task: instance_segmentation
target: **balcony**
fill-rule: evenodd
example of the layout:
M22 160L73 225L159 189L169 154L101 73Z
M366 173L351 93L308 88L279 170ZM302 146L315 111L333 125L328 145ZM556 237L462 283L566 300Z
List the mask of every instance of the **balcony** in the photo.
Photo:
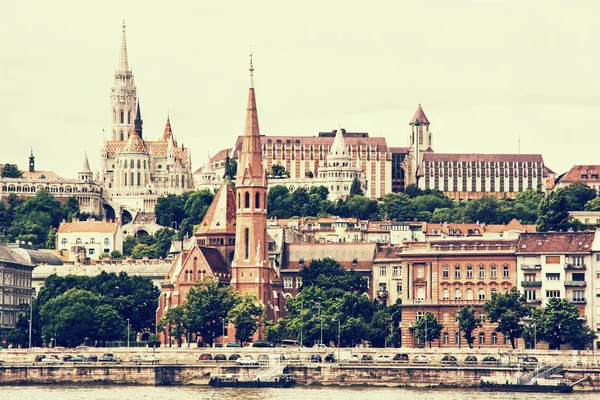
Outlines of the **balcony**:
M526 302L528 304L541 304L541 299L527 299Z
M532 265L527 265L523 264L522 266L521 264L521 269L524 270L541 270L541 266L540 264Z
M566 270L572 269L577 270L584 270L586 269L586 265L584 264L579 265L575 265L571 263L565 263L564 268Z
M585 304L587 303L586 299L572 299L571 302L575 304Z
M386 299L388 296L388 291L386 290L381 290L377 291L377 297L381 299Z
M567 287L586 287L586 281L577 281L567 280L564 282L564 286Z
M541 287L542 285L542 281L521 281L521 286L524 287Z

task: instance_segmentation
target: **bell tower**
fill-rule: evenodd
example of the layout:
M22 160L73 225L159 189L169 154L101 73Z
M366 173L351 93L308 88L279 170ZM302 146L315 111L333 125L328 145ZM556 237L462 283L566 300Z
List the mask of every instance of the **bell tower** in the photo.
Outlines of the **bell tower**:
M250 61L250 84L244 134L237 172L236 181L236 234L234 258L232 264L232 274L231 285L240 293L249 293L255 296L259 304L265 306L265 316L272 320L275 316L274 299L272 285L274 273L268 258L267 227L267 179L262 160L262 152L253 79L252 55ZM259 340L263 335L263 331L259 328L258 335Z
M128 63L127 45L126 40L125 22L123 20L121 48L119 63L114 75L114 81L112 86L110 95L111 101L111 122L112 140L126 141L129 135L135 128L134 123L137 99L136 90L133 73Z

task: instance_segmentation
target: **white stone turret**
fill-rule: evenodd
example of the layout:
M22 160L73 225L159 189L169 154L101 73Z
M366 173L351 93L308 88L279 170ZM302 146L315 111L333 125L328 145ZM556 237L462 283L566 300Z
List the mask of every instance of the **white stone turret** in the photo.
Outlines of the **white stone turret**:
M87 151L85 154L84 161L82 169L78 172L78 179L85 182L92 181L93 179L93 173L90 168L88 159L87 155Z
M125 23L123 20L121 50L119 60L119 64L115 72L113 85L111 88L111 92L110 96L111 100L112 140L126 141L131 133L134 129L135 109L137 101L136 88L132 71L128 64L127 45L126 40Z

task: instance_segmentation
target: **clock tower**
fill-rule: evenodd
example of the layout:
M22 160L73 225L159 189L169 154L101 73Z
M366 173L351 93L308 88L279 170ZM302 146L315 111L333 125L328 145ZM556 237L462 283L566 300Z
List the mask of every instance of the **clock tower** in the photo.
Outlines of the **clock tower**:
M255 296L259 304L265 307L265 317L273 320L276 316L272 283L275 275L268 256L267 229L267 179L263 165L261 144L253 78L252 55L250 61L250 84L243 142L238 164L236 179L236 237L234 258L232 264L232 274L231 285L240 293L249 293ZM258 335L259 340L263 335L263 331L259 328Z

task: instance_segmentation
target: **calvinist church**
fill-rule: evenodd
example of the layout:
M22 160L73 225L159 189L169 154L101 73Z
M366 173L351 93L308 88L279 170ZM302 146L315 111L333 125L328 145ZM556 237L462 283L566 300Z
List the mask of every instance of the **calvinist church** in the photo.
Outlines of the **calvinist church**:
M279 318L284 307L282 280L278 270L269 258L268 249L270 240L267 231L267 175L262 162L262 151L253 78L253 65L250 61L250 84L244 133L236 177L236 188L227 178L220 186L204 218L195 233L175 259L163 283L156 316L157 323L168 310L185 303L188 291L206 277L214 277L222 284L229 284L240 293L250 293L265 310L265 318L275 321ZM228 329L223 341L234 341L232 333L233 329ZM261 326L255 335L256 339L264 339L264 333ZM161 333L161 342L166 343L165 337ZM200 339L191 337L192 342Z

